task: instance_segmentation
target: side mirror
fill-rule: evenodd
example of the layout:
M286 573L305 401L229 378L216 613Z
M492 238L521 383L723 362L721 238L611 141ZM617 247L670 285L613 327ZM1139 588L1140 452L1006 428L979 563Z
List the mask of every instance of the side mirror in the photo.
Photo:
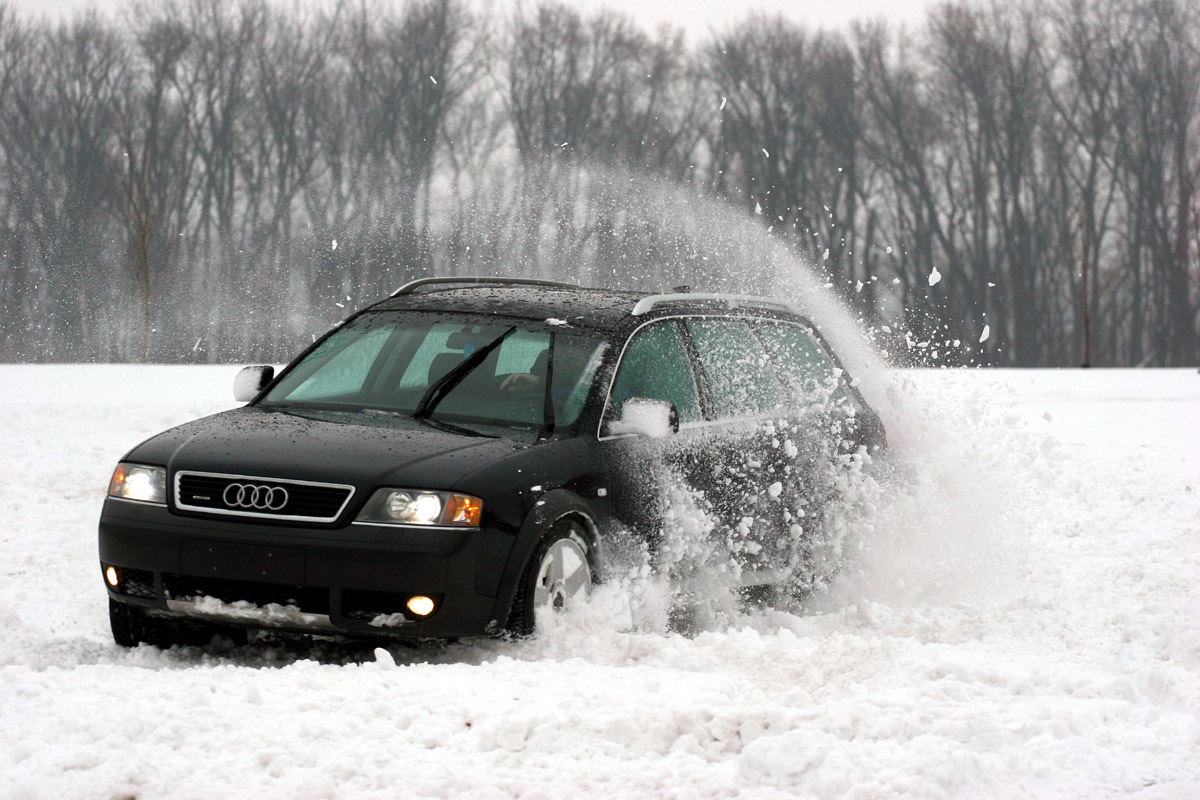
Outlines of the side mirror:
M259 366L248 366L239 371L234 381L234 397L236 402L248 402L254 399L274 378L274 367L269 365L261 365Z
M609 424L608 433L612 435L632 434L652 438L664 438L678 432L680 426L678 412L675 404L667 401L636 397L632 397L624 400L620 419Z

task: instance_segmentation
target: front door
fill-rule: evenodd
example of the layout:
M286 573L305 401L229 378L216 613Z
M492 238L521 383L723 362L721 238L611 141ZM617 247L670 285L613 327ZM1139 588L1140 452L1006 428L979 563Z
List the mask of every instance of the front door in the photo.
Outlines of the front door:
M599 450L607 477L613 514L637 546L648 546L657 563L663 541L662 533L672 504L686 503L686 487L680 479L678 466L689 442L694 441L704 424L704 413L695 373L680 324L675 320L659 320L634 332L621 355L603 416ZM634 398L672 403L677 411L680 429L678 433L661 438L619 432L626 402ZM621 531L616 531L615 538L619 542Z

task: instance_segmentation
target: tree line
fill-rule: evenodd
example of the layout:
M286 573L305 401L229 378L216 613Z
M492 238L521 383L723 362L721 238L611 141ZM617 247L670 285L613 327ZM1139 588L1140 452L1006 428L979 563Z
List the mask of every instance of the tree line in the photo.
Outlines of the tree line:
M1200 6L1193 0L1064 0L935 4L918 30L867 21L832 31L754 14L695 43L666 26L652 33L613 11L582 12L562 1L495 9L461 0L311 4L240 0L135 0L113 14L85 11L59 22L25 16L0 1L0 360L282 360L343 315L411 278L431 274L510 274L657 290L676 284L756 291L753 253L723 235L721 222L685 225L696 209L716 205L796 256L787 268L816 272L866 324L945 364L1169 366L1200 363Z

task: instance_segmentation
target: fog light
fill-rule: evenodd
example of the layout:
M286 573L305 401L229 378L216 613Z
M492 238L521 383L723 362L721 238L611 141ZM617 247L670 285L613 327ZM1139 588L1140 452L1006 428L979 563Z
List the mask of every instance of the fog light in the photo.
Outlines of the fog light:
M427 616L434 610L435 604L431 598L424 596L418 595L410 598L407 602L407 606L410 611L416 615L421 616Z
M105 576L107 581L110 586L116 588L119 583L119 576L117 570L112 566L108 566L105 571Z

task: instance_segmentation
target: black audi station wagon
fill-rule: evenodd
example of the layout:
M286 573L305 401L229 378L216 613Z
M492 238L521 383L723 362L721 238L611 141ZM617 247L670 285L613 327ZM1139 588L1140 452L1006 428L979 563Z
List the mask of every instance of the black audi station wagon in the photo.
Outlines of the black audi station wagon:
M154 435L125 455L113 474L99 526L99 553L116 643L169 645L213 625L355 636L448 637L534 631L539 609L562 609L604 578L604 551L614 536L640 537L651 557L660 545L667 476L690 487L722 524L743 534L736 567L740 586L771 585L802 569L805 535L793 516L818 499L809 480L814 451L780 441L779 424L831 443L826 459L871 452L884 444L883 428L812 324L786 303L755 297L686 293L650 295L531 280L476 278L417 279L335 327L275 376L273 367L247 367L236 377L235 397L249 404ZM821 388L838 402L818 415L797 401ZM747 511L748 505L778 503L782 516Z

